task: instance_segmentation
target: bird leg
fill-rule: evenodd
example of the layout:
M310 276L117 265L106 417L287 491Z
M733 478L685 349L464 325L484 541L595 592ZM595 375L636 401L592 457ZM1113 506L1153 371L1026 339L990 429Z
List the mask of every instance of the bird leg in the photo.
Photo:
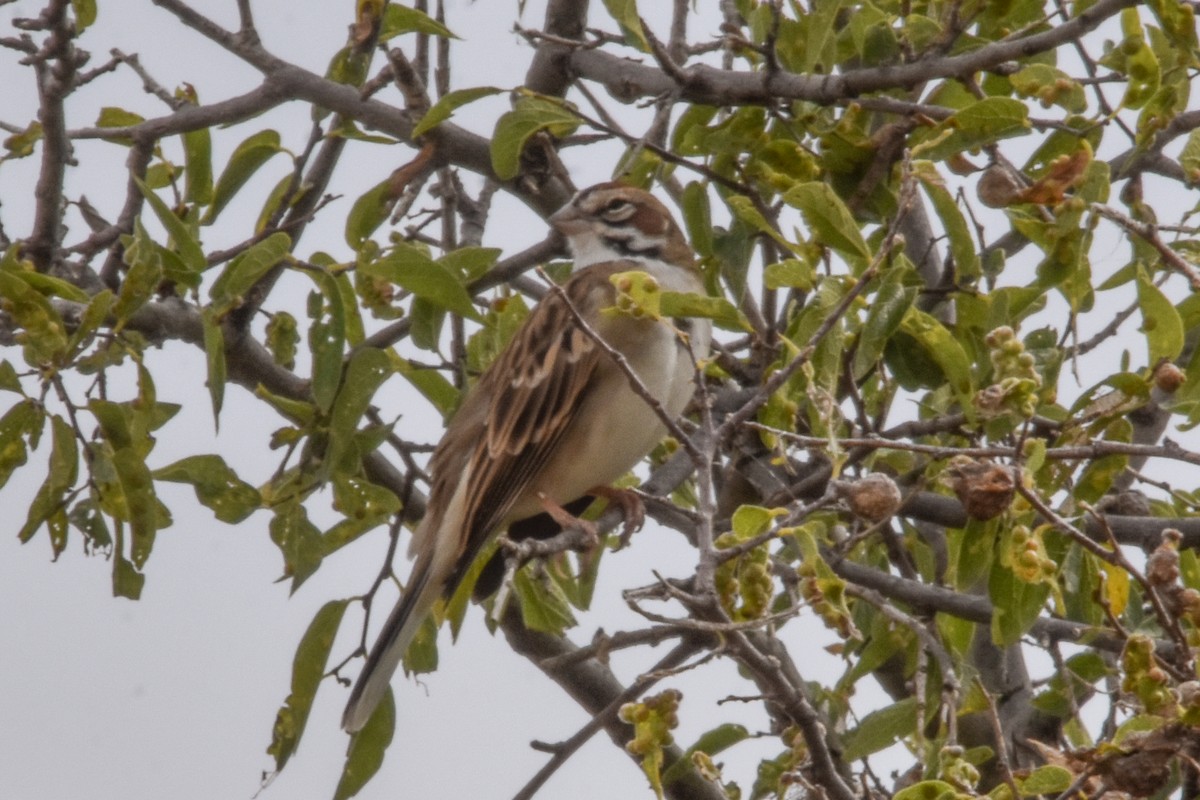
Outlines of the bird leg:
M620 550L627 546L633 534L640 530L645 522L645 507L639 495L633 489L624 489L608 486L598 486L588 490L588 494L604 498L611 504L617 505L621 510L624 522L616 550Z
M547 515L566 532L574 530L580 532L585 538L577 545L570 548L580 552L592 549L598 545L600 541L597 529L594 523L575 516L544 494L539 492L538 501Z

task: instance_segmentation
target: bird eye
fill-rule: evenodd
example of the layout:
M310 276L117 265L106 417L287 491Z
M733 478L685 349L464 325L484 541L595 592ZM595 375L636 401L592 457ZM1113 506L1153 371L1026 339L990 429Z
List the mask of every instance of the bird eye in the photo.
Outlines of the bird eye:
M603 210L603 215L608 219L612 221L619 221L627 219L632 216L635 211L634 205L629 201L617 198L610 201L606 204Z

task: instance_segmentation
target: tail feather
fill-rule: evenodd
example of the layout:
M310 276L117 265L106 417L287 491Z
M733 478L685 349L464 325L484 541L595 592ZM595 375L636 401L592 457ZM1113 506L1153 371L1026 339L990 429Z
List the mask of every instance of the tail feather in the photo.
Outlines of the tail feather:
M430 569L418 563L418 568L401 598L393 610L368 655L364 666L353 688L342 718L342 727L353 734L364 726L382 699L404 654L441 592L437 581L430 581Z

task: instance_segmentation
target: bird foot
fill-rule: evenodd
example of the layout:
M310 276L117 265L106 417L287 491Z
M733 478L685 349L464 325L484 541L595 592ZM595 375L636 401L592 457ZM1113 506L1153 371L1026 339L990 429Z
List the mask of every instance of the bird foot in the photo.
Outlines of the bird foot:
M645 506L640 496L633 489L624 489L607 486L598 486L589 490L588 494L604 498L611 504L617 505L621 510L623 517L623 526L618 542L617 551L627 546L633 534L640 530L645 524Z
M570 546L571 549L581 552L593 549L600 544L600 538L594 523L577 517L552 500L543 493L538 493L538 500L546 514L563 529L563 533L578 532L582 537Z

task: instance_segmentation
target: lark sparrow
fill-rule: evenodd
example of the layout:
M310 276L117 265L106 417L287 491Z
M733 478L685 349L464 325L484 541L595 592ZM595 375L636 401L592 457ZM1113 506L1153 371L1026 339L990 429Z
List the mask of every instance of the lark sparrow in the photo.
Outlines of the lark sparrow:
M659 416L635 390L628 376L579 323L571 307L605 343L622 355L645 387L672 418L680 414L692 396L696 358L707 355L711 330L708 320L694 319L683 325L625 314L601 313L615 304L617 291L609 278L619 272L641 270L653 276L664 291L704 292L693 253L667 208L647 191L608 182L583 191L549 220L566 238L575 258L575 273L561 288L541 301L506 348L479 379L448 426L429 464L432 480L426 514L413 535L409 553L416 561L407 585L370 652L345 709L342 726L351 733L363 727L381 699L407 647L438 598L451 596L484 546L510 524L571 503L624 474L653 448L666 432ZM691 350L684 346L679 328L686 327Z

